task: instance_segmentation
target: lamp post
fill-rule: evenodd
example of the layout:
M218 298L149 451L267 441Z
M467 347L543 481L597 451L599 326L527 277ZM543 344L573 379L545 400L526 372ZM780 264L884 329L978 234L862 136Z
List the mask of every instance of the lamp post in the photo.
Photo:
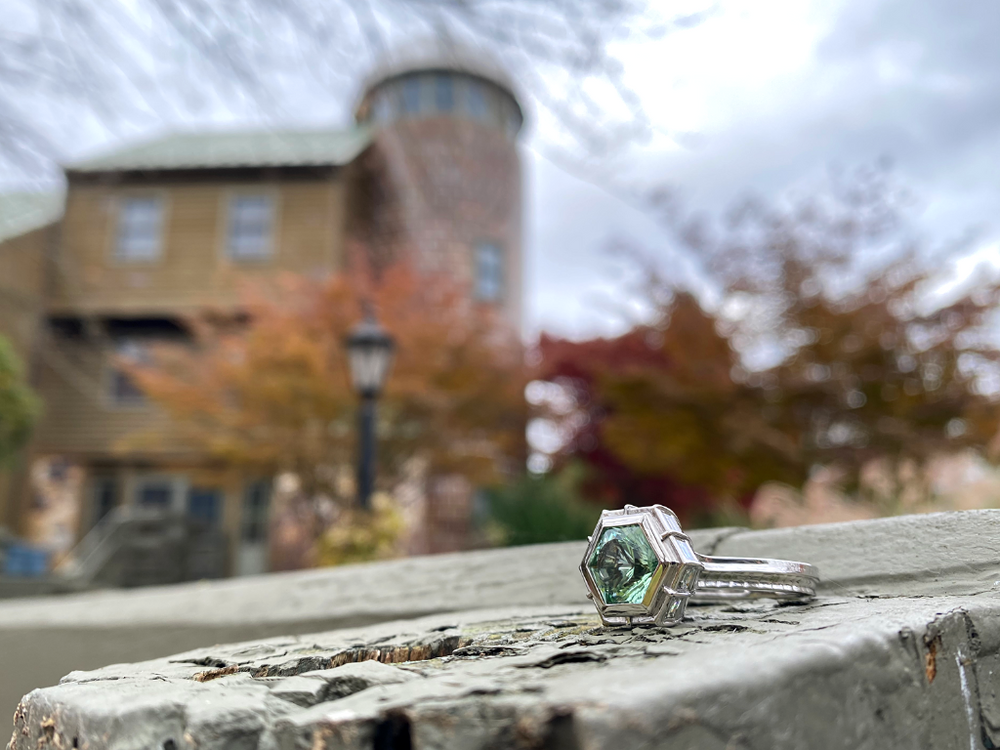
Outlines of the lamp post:
M345 343L348 354L352 385L360 397L357 481L358 503L362 509L369 509L374 486L376 445L375 430L376 401L382 389L390 367L395 346L393 338L376 320L370 309L362 321L347 335Z

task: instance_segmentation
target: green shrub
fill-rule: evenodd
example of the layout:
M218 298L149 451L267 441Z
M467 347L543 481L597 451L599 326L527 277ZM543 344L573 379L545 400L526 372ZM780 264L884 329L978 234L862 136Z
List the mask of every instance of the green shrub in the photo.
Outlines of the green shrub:
M40 402L25 381L22 364L7 339L0 335L0 465L11 457L26 444L35 421L40 411Z
M509 546L584 539L592 532L602 509L581 499L577 491L580 478L579 470L571 468L554 475L528 475L513 483L488 490L487 497L490 515L488 535L494 543Z

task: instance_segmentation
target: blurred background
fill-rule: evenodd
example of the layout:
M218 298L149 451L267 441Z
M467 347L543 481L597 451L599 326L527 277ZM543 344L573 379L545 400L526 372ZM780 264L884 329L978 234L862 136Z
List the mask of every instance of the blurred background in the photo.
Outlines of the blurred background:
M603 508L664 503L688 525L778 526L1000 505L1000 286L997 83L999 6L983 1L956 15L943 1L703 2L468 0L4 0L0 61L0 597L247 575L400 556L584 538Z

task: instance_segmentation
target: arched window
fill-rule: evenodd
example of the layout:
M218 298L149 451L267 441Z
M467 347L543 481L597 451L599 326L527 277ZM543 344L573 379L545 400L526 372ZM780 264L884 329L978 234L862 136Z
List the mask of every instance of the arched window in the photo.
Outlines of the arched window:
M420 112L421 108L421 80L416 75L403 80L402 85L403 108L405 113L410 114L416 114Z
M435 106L437 111L442 112L452 112L454 105L454 89L452 76L442 73L435 75Z
M475 119L483 121L487 119L488 115L488 108L485 87L481 82L474 80L469 82L467 89L467 105L468 113Z
M386 88L384 88L375 95L373 106L373 118L376 123L383 124L389 123L394 117L395 111L394 102L391 91Z

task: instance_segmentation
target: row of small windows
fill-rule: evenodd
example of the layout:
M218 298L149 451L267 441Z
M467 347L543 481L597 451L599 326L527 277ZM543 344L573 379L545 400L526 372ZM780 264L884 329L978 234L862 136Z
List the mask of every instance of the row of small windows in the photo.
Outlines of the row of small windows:
M459 113L481 122L493 124L503 129L513 141L522 125L521 114L512 97L497 86L471 76L440 72L410 75L384 83L373 93L371 105L371 118L375 123L384 124L403 118L413 118L435 114Z
M126 196L119 204L114 258L124 262L151 262L160 259L162 252L164 202L161 196ZM267 194L247 194L234 196L228 205L226 240L226 254L231 260L244 261L266 260L272 253L272 233L275 211L273 197Z
M228 213L226 251L229 258L239 261L265 260L271 256L274 207L271 195L248 194L235 196L230 203ZM158 260L162 253L163 200L157 196L125 197L119 206L116 260L127 262L149 262ZM474 260L474 282L476 298L482 301L494 302L502 299L504 291L504 259L500 246L490 241L476 244Z
M215 527L221 525L224 500L222 488L191 486L181 475L163 474L152 474L138 477L133 484L131 503L141 508L176 511L185 504L188 517L204 526ZM243 542L258 543L266 541L268 533L268 517L271 500L271 483L267 480L252 480L244 486L240 524L240 535ZM124 482L117 476L98 476L93 483L93 524L97 524L123 502Z

